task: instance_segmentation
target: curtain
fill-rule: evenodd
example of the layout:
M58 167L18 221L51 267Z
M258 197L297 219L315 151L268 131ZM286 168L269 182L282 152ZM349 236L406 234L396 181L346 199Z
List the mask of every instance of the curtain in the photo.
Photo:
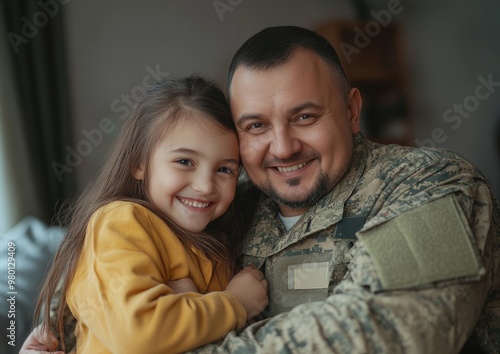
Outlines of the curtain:
M33 174L33 188L40 203L39 218L48 223L52 221L53 217L63 201L75 195L75 177L71 172L61 174L60 169L65 163L66 146L71 146L71 131L70 104L66 68L64 44L64 29L62 12L67 1L57 0L2 0L1 14L7 41L13 84L10 89L16 92L19 103L19 117L21 130L26 146L27 159Z
M12 91L13 81L10 58L7 54L9 50L7 41L0 41L0 167L0 235L11 228L27 214L39 216L40 204L34 192L33 183L33 174L27 158L25 139L21 131L19 118L20 106L16 93ZM0 15L0 38L7 38L3 30L3 19Z

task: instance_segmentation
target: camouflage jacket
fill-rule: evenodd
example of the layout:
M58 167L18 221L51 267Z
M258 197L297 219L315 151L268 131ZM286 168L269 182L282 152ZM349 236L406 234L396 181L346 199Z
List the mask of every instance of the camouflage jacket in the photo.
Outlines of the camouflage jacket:
M270 305L265 312L266 319L253 323L240 333L231 332L220 343L198 348L197 353L426 353L500 353L500 280L499 276L500 250L500 209L484 176L461 156L446 150L373 144L358 134L353 160L350 169L336 187L314 206L287 232L278 218L278 206L267 197L261 197L242 248L243 262L256 264L264 271L269 284Z

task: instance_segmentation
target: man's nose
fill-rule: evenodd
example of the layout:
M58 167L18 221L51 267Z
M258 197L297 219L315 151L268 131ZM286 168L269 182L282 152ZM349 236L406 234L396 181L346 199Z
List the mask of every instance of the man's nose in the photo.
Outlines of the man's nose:
M285 159L291 156L297 152L301 150L301 144L299 140L294 136L290 128L283 127L285 128L275 129L272 140L270 144L270 153L276 157L281 159Z

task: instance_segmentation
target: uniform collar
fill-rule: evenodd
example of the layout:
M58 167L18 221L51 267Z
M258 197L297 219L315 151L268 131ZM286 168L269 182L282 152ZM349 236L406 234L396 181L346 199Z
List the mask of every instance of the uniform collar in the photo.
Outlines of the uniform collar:
M353 158L349 169L344 176L334 188L304 215L308 227L301 231L306 236L335 224L342 219L345 203L352 194L364 172L367 160L368 150L367 141L361 134L357 134L354 139L355 149L354 147Z

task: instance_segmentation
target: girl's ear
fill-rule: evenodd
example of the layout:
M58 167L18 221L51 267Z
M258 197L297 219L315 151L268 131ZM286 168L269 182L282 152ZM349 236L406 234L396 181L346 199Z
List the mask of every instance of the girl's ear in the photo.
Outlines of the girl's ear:
M135 179L138 180L142 180L144 179L145 171L145 164L141 162L140 166L137 167L132 170L132 174Z

